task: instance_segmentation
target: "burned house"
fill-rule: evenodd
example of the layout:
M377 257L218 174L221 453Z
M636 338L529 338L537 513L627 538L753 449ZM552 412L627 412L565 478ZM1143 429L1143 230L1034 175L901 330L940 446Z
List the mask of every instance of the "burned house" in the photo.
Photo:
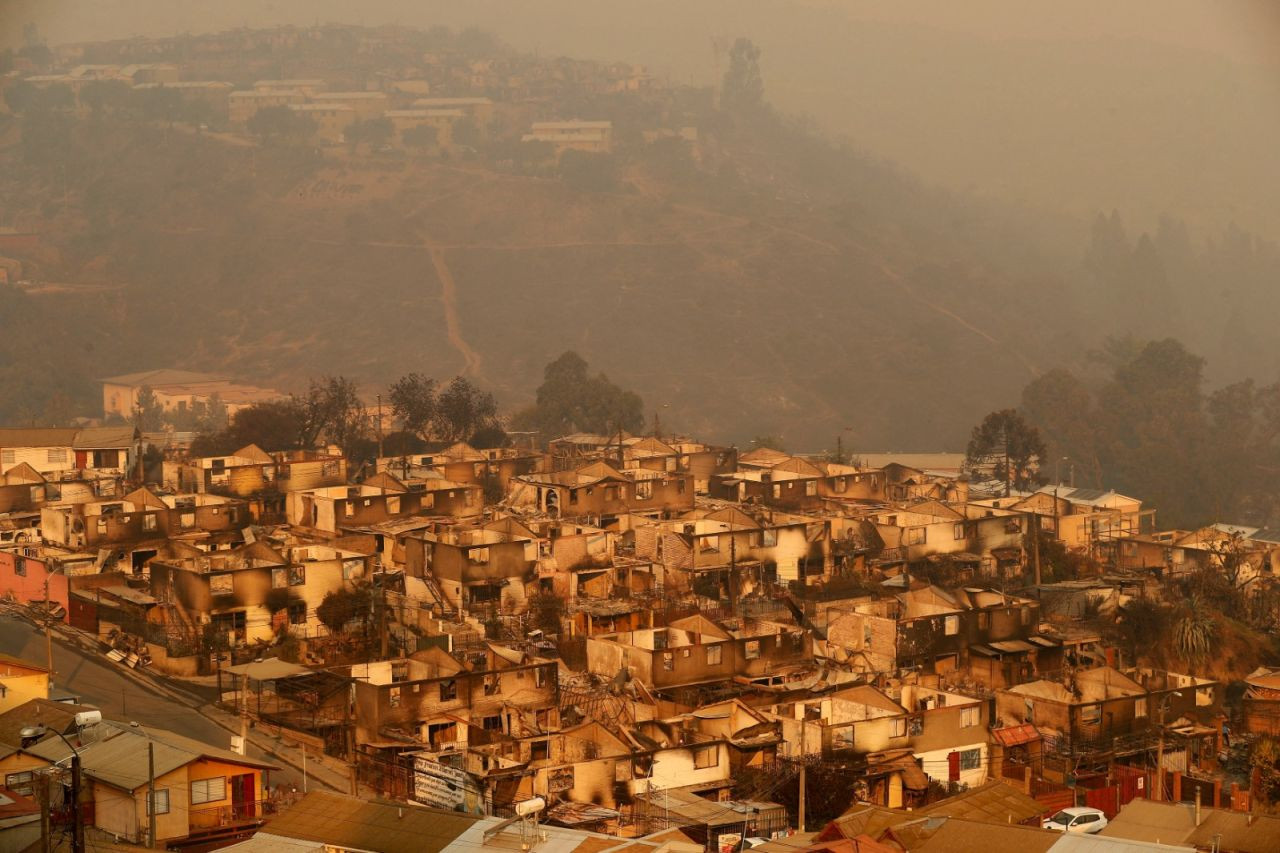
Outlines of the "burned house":
M656 516L693 510L695 496L693 476L686 472L654 471L638 468L621 471L602 462L595 462L573 470L526 474L513 479L510 501L513 506L530 506L545 514L563 518L588 519L598 526L611 527L619 516L635 513Z
M678 590L697 590L708 597L732 600L764 584L824 578L831 568L828 528L824 520L768 510L753 516L733 506L716 510L699 509L672 520L631 520L636 558L652 561L662 572L663 586ZM702 591L713 587L720 591L714 596Z
M645 685L657 691L711 684L738 679L760 684L781 684L812 669L812 640L807 631L792 624L753 619L726 620L719 624L700 614L671 622L666 626L587 638L587 670L602 677L612 678L625 671Z
M370 556L321 544L303 544L274 547L262 541L237 549L181 558L158 558L151 563L151 593L163 607L165 628L171 636L188 636L199 646L207 628L233 645L269 639L286 634L301 637L322 636L328 632L317 611L329 592L354 589L366 583L372 572Z
M226 456L192 458L182 462L165 462L163 479L167 486L181 492L216 494L244 499L248 502L255 521L263 523L285 520L285 494L290 491L339 486L347 482L347 461L339 454L326 451L296 450L267 453L252 443Z

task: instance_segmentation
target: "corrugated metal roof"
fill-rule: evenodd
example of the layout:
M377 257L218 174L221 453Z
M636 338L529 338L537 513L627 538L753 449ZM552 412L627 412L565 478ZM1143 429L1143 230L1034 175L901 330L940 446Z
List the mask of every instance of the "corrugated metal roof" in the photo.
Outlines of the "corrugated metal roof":
M10 448L31 447L71 447L80 429L74 428L0 428L0 447Z
M994 823L1006 825L1010 823L1019 824L1026 820L1040 816L1046 812L1046 806L1011 786L999 781L993 781L917 810L921 814L953 817Z
M203 757L264 769L275 769L275 765L217 748L168 731L114 722L103 722L97 728L98 740L92 740L79 748L83 771L89 777L123 790L132 792L147 784L149 777L149 742L151 747L155 776L163 775ZM70 758L71 750L59 737L49 737L31 746L27 751L47 760L58 762Z
M82 429L75 438L72 446L78 449L117 449L131 447L136 440L138 433L135 427L129 426L120 427L103 427Z

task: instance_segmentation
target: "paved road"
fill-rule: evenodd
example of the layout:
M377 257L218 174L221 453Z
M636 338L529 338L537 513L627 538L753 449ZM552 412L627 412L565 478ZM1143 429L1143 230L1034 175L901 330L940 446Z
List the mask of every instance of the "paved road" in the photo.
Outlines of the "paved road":
M195 710L194 705L180 703L133 680L105 658L61 643L55 635L53 646L55 688L78 695L81 702L98 708L110 719L133 720L177 733L220 748L230 748L230 732ZM43 632L21 619L0 613L0 651L42 666L46 665L46 646ZM286 765L271 772L271 784L301 784L300 774ZM255 747L250 747L250 756L279 763Z

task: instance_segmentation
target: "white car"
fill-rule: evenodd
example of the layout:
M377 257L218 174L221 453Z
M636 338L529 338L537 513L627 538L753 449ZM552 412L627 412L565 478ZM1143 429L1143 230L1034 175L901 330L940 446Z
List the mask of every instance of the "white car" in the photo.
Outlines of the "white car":
M1060 811L1042 822L1042 828L1062 832L1094 834L1099 832L1108 825L1108 821L1104 813L1099 809L1088 807L1072 807Z

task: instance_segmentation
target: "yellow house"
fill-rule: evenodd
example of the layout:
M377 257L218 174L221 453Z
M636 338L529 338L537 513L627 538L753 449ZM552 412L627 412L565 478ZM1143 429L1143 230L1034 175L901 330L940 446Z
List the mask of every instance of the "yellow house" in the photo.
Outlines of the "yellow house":
M179 839L212 840L235 829L253 827L262 824L266 772L275 766L169 732L136 724L105 721L80 731L71 740L81 742L78 750L93 809L93 826L133 843L146 843L148 831L149 760L154 765L156 840L163 842ZM70 760L71 750L59 737L48 735L25 750L54 764Z
M8 655L0 654L0 714L8 711L33 699L47 699L49 692L49 673L46 668L34 665Z

